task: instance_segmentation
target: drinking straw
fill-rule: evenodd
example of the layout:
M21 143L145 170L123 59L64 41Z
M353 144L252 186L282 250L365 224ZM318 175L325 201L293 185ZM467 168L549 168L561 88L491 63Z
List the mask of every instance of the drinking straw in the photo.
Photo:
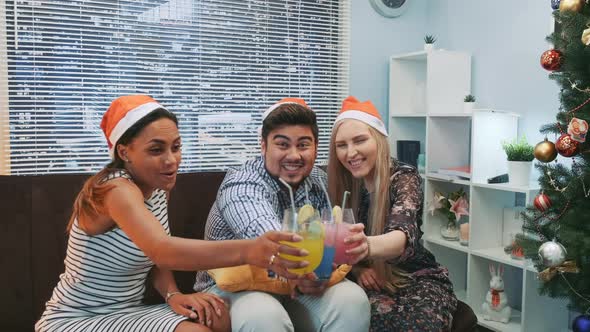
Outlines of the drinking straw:
M292 216L295 221L296 212L295 207L294 196L292 188L286 181L281 178L279 178L279 181L288 188L291 202Z
M342 209L344 209L346 205L347 198L350 193L349 191L344 191L343 196L342 205Z
M329 195L325 186L325 185L321 179L319 182L322 189L324 193L327 200L328 205L330 209L331 212L332 210L332 206L331 204Z

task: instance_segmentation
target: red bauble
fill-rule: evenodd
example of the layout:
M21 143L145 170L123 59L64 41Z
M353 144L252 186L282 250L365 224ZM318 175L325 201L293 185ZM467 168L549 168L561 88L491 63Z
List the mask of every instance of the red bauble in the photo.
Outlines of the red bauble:
M533 203L536 209L542 212L543 212L550 208L552 204L551 200L549 198L546 194L542 193L538 195L535 198Z
M572 137L568 134L562 134L557 140L555 144L556 149L559 154L565 157L571 157L577 154L579 150L579 145L580 143L572 139Z
M549 71L555 71L560 69L561 67L563 57L561 52L555 49L551 49L544 52L541 56L540 60L541 66L545 69Z

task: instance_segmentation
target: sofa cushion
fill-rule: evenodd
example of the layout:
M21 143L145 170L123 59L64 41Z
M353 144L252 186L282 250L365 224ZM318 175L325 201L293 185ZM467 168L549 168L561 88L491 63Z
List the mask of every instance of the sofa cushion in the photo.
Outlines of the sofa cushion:
M0 292L0 331L33 331L34 324L44 310L44 306L64 269L64 260L67 242L66 226L70 216L73 202L89 174L67 174L65 175L19 176L0 176L0 210L2 214L0 225L0 248L3 253L0 257L0 263L8 273L0 273L0 282L3 286ZM224 172L179 173L176 186L173 190L169 204L169 218L172 235L191 238L202 238L207 217L211 206L215 199L218 188L224 176ZM191 291L194 281L194 271L175 273L180 290ZM162 301L158 296L154 296L155 301Z

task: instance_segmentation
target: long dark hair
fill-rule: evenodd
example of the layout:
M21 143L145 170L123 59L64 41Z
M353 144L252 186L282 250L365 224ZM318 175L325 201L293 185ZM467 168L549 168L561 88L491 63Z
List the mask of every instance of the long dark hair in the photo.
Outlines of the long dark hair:
M83 187L75 199L71 216L67 226L67 231L70 230L76 218L82 215L89 218L96 217L104 212L104 200L106 195L113 187L110 183L102 181L107 175L117 170L125 169L125 163L119 155L116 146L114 146L113 160L109 163L100 171L96 174L92 176L84 183ZM162 108L158 108L145 116L139 120L127 130L116 143L118 145L126 145L139 135L144 128L155 121L164 118L171 119L178 127L178 119L174 114Z

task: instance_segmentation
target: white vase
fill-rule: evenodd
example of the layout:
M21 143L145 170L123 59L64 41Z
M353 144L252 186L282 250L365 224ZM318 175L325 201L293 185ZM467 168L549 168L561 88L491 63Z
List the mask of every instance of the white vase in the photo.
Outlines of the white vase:
M475 102L464 102L464 113L469 113L469 114L473 112Z
M431 52L434 48L433 44L424 44L424 50L427 52Z
M530 177L531 171L532 161L508 161L508 166L509 184L516 186L528 186L530 182Z

